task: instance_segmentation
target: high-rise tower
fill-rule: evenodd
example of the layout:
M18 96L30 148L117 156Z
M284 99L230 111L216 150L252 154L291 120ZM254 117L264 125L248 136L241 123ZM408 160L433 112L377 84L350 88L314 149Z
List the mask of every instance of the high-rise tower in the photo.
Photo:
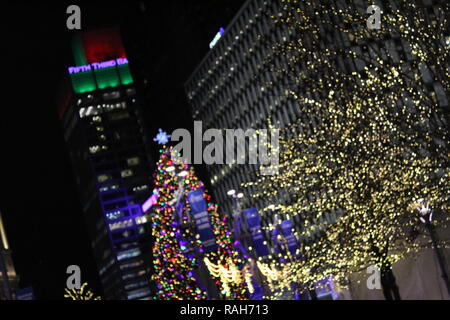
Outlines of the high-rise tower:
M59 112L77 183L83 213L91 239L95 259L106 299L148 299L151 295L148 279L150 271L151 255L151 235L150 226L141 212L140 205L151 193L150 179L152 172L139 99L137 95L134 81L118 28L112 28L80 33L73 38L72 47L75 62L67 70L67 75L70 80L62 93L59 105Z
M0 212L0 300L10 300L14 299L14 295L17 288L19 279L16 273L11 256L11 252L6 234L5 227L4 227L2 218Z

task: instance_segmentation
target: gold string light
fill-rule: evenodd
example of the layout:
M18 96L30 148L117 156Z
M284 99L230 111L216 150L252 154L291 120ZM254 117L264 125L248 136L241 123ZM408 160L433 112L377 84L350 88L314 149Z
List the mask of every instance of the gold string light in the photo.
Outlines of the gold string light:
M447 117L440 103L449 95L449 53L444 41L449 10L449 3L434 6L435 17L427 17L437 23L424 19L424 12L415 2L400 0L383 8L382 29L370 30L366 28L367 15L351 4L337 8L335 1L281 0L281 12L273 17L276 26L291 36L285 41L273 44L271 56L267 61L269 71L283 79L276 92L284 92L282 99L294 101L300 114L297 122L281 130L279 174L270 176L259 175L256 179L243 185L257 191L251 194L255 200L278 199L285 195L289 200L277 204L277 213L298 218L301 260L289 262L289 271L278 288L284 287L289 282L298 282L311 289L314 283L331 275L336 283L345 287L350 274L360 271L372 264L389 267L399 260L431 244L416 237L417 219L408 208L420 198L425 198L443 213L440 224L449 225L449 137ZM277 259L257 265L270 282L281 278L281 265ZM396 52L395 43L403 45L403 55ZM426 73L430 73L434 86L427 83ZM266 83L267 93L274 83ZM443 94L439 100L437 90L438 86ZM447 242L441 241L441 246L448 246Z
M65 292L64 297L68 299L75 300L101 300L100 296L95 296L93 292L89 289L87 287L88 283L83 283L79 290L75 288L70 290L67 288L65 288Z

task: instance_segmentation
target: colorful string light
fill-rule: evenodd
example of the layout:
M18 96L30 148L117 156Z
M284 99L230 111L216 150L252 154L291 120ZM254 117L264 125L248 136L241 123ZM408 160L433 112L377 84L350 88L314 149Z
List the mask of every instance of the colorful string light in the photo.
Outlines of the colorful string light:
M231 242L231 233L228 228L225 218L220 217L216 205L212 204L210 197L205 190L204 195L210 220L216 239L218 249L212 252L204 253L202 243L196 234L189 215L190 209L189 201L183 196L188 192L204 187L203 183L196 177L193 167L189 166L175 153L173 148L164 146L160 151L161 155L158 163L154 181L159 194L157 202L154 206L152 217L153 234L156 240L153 247L154 263L154 273L152 279L156 282L158 289L157 299L207 299L207 293L199 287L192 272L196 267L197 259L203 259L225 299L245 299L249 293L243 280L241 262ZM176 221L175 216L181 212L181 221ZM189 247L193 252L187 253ZM188 226L181 229L181 225Z

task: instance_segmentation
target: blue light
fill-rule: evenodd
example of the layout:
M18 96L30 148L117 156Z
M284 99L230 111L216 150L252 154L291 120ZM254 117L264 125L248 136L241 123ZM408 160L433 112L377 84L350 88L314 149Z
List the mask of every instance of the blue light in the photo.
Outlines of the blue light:
M152 140L159 143L158 144L166 145L168 141L171 136L171 135L168 134L161 129L159 129L157 136Z

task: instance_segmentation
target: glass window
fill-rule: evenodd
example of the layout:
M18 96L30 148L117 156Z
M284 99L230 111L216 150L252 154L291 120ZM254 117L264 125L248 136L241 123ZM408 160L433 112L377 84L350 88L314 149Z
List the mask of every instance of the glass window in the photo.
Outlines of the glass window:
M103 99L106 100L110 100L120 98L120 91L111 91L113 92L108 92L103 94Z
M101 183L111 179L113 177L109 174L101 174L103 175L99 175L97 179L99 183Z
M133 219L126 219L128 220L124 220L112 223L109 224L109 228L111 231L119 229L127 228L133 226Z
M136 248L132 249L120 252L119 254L118 252L117 258L119 261L127 259L138 256L141 254L141 250L139 248Z
M127 164L130 166L134 166L139 164L140 162L140 161L139 157L131 157L133 158L128 158L127 160Z
M118 210L114 211L106 213L106 215L107 219L111 221L111 220L115 220L123 217L128 216L128 212L125 210Z
M121 172L121 176L122 178L129 177L133 175L133 171L130 169L125 169L127 170L122 170Z

